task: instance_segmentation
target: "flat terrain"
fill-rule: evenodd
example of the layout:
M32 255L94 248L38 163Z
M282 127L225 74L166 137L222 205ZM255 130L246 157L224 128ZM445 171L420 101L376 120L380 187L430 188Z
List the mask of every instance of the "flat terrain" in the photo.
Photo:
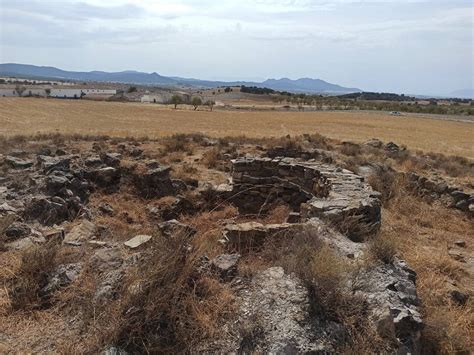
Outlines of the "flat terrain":
M406 145L410 148L474 158L474 123L423 118L408 114L397 118L381 112L287 112L219 111L209 112L206 108L196 111L182 109L174 110L164 106L129 103L98 102L82 100L55 100L20 98L0 98L0 134L8 135L56 132L67 134L104 134L114 136L141 136L156 137L179 133L200 132L211 136L244 135L251 137L279 136L309 133L318 133L336 139L360 142L373 137Z

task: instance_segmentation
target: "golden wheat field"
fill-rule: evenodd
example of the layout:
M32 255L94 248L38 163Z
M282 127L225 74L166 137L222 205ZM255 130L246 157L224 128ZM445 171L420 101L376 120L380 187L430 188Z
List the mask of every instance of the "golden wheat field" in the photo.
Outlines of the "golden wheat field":
M9 136L13 135L57 132L65 134L104 134L112 136L141 136L156 137L179 133L188 133L199 132L212 136L232 136L245 135L251 137L279 136L309 133L318 133L336 139L360 142L373 137L406 145L410 148L474 158L474 123L468 122L425 118L409 114L397 117L382 112L313 112L245 111L217 110L210 112L204 107L197 111L182 109L175 110L162 105L147 105L136 103L99 102L83 100L51 100L30 98L0 98L0 134Z

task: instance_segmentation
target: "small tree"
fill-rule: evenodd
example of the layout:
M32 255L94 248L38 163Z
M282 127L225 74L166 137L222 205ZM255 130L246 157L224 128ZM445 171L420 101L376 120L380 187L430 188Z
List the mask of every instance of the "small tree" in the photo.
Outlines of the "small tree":
M227 93L231 91L231 88L230 87L226 87L224 90L225 93Z
M50 88L46 88L45 91L46 96L49 97L51 93L51 89Z
M215 101L211 100L207 100L204 104L204 105L208 106L211 112L212 112L213 108L214 104L215 106Z
M127 93L130 93L138 91L136 90L138 89L134 86L130 86L127 91Z
M182 98L178 95L173 95L170 101L172 105L173 104L174 105L174 109L176 109L178 105L182 103Z
M17 85L15 88L15 91L18 95L19 96L21 97L26 89L24 86Z
M198 106L202 105L202 101L201 98L197 97L193 97L191 103L194 108L194 110L197 110Z

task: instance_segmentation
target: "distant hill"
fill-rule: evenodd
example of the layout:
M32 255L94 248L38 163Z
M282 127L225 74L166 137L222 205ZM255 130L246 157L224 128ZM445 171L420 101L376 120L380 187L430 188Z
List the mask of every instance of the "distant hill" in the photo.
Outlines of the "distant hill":
M454 91L449 94L450 97L466 98L470 99L474 99L474 90L473 88L469 88L467 89L463 89Z
M320 79L302 78L296 80L292 80L287 78L283 78L281 79L269 79L260 84L264 86L272 89L281 91L304 92L317 92L340 93L361 92L362 90L355 88L349 88L327 82Z
M248 86L267 87L274 90L283 91L307 93L328 93L339 94L363 91L357 88L349 88L334 84L318 79L304 78L293 80L287 78L277 79L269 79L262 82L252 82L238 81L232 82L203 80L188 78L162 76L157 73L147 73L135 71L110 72L96 71L86 72L66 71L54 67L29 65L12 63L0 64L0 75L7 76L11 76L48 79L58 79L82 81L89 81L110 82L149 85L180 86L186 86L208 88L220 86L237 86L244 85Z

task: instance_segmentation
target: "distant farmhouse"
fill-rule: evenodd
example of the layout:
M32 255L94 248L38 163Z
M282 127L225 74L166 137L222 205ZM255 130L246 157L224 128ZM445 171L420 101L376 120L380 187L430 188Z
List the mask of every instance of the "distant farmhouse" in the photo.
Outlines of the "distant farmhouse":
M13 88L0 88L0 97L16 97L20 96L24 97L31 96L49 97L71 99L77 99L86 96L111 96L116 94L118 90L112 89L74 89L70 88L64 89L57 89L35 88L25 88L19 92L17 89L12 87Z

